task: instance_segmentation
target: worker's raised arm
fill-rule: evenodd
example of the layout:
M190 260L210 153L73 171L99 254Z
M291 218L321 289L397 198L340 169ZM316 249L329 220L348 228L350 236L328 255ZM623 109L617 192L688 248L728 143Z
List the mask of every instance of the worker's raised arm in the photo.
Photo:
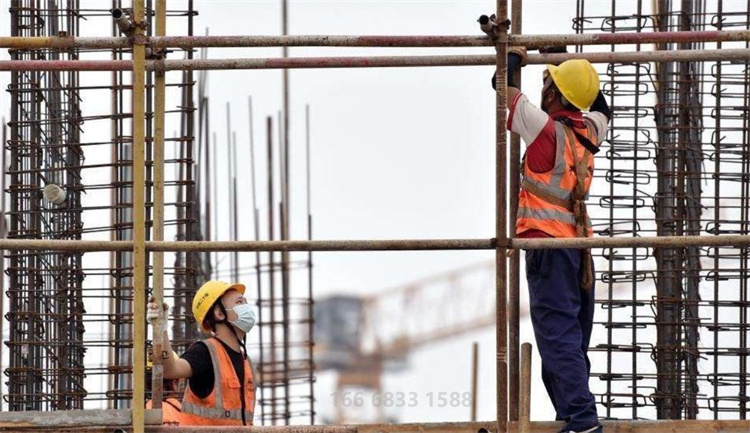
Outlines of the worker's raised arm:
M185 360L181 358L174 358L167 330L168 312L168 305L165 303L160 306L151 298L147 306L147 320L153 326L159 319L163 325L162 340L162 350L160 354L155 354L152 356L162 356L163 374L164 379L180 379L192 377L193 372L189 363ZM156 334L153 339L157 339Z

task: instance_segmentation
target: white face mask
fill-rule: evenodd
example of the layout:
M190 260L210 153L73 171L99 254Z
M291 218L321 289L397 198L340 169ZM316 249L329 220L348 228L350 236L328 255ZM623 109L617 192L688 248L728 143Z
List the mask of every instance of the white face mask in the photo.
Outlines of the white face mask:
M240 304L233 308L226 309L227 311L232 310L237 314L237 319L233 322L229 322L246 334L250 332L254 325L256 321L255 314L250 304Z

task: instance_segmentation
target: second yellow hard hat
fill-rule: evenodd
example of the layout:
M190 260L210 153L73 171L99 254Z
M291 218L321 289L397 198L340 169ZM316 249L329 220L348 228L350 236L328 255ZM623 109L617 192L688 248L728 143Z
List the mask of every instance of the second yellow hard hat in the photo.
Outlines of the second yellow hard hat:
M599 92L599 80L598 73L590 62L584 59L574 59L563 62L559 66L547 65L547 68L555 84L567 101L568 101L580 110L587 111L593 103Z

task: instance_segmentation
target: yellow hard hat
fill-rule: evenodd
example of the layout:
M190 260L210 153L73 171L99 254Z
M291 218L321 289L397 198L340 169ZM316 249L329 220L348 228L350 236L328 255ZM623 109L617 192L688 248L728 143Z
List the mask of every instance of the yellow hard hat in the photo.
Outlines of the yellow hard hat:
M203 332L207 334L211 332L211 328L204 325L204 320L215 302L229 290L235 290L242 294L245 292L245 285L237 283L231 284L222 281L210 280L203 284L194 297L192 305L192 312L195 319Z
M588 110L598 95L600 86L598 74L593 66L588 60L582 59L575 59L566 61L557 66L551 65L547 65L547 69L555 84L565 98L576 107L584 111Z
M153 366L153 359L152 355L147 357L147 361L146 366L147 369L151 369ZM179 359L179 355L177 355L177 353L173 351L172 354L172 358L175 360Z

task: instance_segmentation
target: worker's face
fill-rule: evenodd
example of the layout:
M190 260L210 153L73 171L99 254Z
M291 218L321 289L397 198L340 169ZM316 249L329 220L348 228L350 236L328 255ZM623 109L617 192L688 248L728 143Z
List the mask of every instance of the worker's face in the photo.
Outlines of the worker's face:
M544 112L549 113L549 107L553 102L556 95L553 84L553 82L549 74L548 70L544 70L543 76L544 82L541 94L541 100L540 107Z
M233 310L235 306L243 304L247 304L247 301L243 295L235 290L229 290L222 298L222 303L224 307L227 312L227 320L231 323L237 321L238 317L236 312Z

